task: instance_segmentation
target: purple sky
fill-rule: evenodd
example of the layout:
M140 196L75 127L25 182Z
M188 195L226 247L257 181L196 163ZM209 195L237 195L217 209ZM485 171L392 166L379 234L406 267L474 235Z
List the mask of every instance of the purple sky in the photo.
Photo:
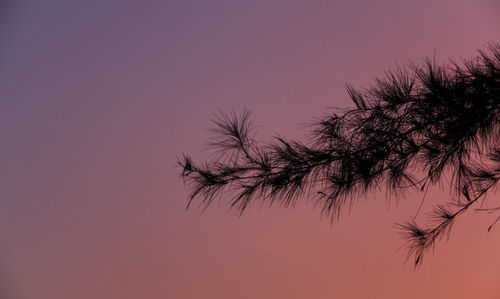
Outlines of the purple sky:
M449 242L440 242L434 256L428 255L423 267L414 273L410 264L404 264L405 252L395 251L403 244L392 225L411 218L422 195L411 195L399 204L384 197L384 192L368 195L331 225L329 219L321 218L319 208L303 201L293 210L256 204L240 218L228 208L225 197L201 214L196 208L185 211L188 196L175 161L184 151L201 160L210 156L203 148L209 137L210 120L218 110L251 108L259 139L267 142L276 133L301 139L308 132L300 127L326 112L326 107L346 107L351 105L343 84L366 87L389 68L429 56L445 63L448 58L469 57L500 36L499 1L171 1L8 1L0 4L0 93L0 299L117 298L270 298L499 298L500 237L497 231L485 233L492 219L472 213L460 219ZM435 201L448 193L437 189L429 197Z

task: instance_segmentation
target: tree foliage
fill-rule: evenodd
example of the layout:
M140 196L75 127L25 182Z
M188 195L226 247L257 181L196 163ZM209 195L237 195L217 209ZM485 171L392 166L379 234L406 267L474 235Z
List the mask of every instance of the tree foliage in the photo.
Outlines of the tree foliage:
M203 207L210 205L216 197L227 190L234 196L230 204L242 213L254 200L264 200L288 207L304 196L317 199L325 213L336 217L343 208L359 195L379 187L384 187L393 194L400 195L411 189L421 192L449 176L453 191L448 202L437 205L431 214L431 220L425 225L419 225L412 220L400 225L404 236L409 254L414 256L415 265L421 263L424 253L432 247L436 241L449 233L455 218L476 204L478 211L500 211L500 208L482 209L487 194L492 193L500 177L500 44L490 44L485 51L479 50L476 58L440 65L429 59L420 64L411 64L386 73L384 77L376 80L371 88L360 90L347 85L347 92L356 106L321 117L311 126L311 140L306 143L279 137L269 144L259 145L254 138L254 129L249 120L249 112L219 114L215 120L215 136L208 146L219 154L214 160L200 164L194 162L185 154L179 162L182 167L182 176L192 189L188 206L198 197Z

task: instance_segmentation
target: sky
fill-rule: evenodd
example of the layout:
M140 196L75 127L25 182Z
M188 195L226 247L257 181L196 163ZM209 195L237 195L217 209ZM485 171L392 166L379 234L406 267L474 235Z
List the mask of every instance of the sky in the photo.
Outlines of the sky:
M0 4L0 299L200 298L388 298L500 298L500 231L486 232L495 215L470 213L459 218L448 241L441 241L416 272L400 247L404 244L393 225L412 218L423 194L410 194L404 199L386 198L384 191L367 194L333 223L303 197L294 209L257 203L241 216L226 205L231 198L223 197L203 212L195 206L186 210L189 192L182 183L176 161L185 152L200 161L211 157L205 146L210 137L211 120L217 111L250 109L258 131L257 139L268 143L275 134L301 139L308 133L303 125L327 112L328 107L353 107L344 86L368 87L376 77L397 65L433 56L440 62L469 57L500 36L500 3L494 0L454 1L297 1L293 0L239 1L143 1L115 0L63 1L6 0ZM428 193L424 210L448 196L447 188L435 188ZM416 221L425 222L425 216L419 216Z

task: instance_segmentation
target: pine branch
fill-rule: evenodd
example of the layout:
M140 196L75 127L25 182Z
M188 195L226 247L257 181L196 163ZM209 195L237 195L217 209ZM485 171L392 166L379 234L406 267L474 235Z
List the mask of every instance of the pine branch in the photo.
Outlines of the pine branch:
M374 86L362 91L347 84L347 92L356 106L342 112L326 115L312 125L312 141L310 145L279 137L269 144L260 145L256 142L248 110L239 115L233 112L228 114L220 113L214 121L216 127L209 148L217 152L216 160L200 164L195 163L185 154L179 164L183 169L182 178L192 187L189 205L198 197L203 207L209 206L216 196L228 191L234 196L230 204L242 213L255 199L278 203L286 207L294 204L303 195L315 198L322 204L324 213L335 216L360 193L368 192L382 185L392 194L401 194L410 188L423 190L425 184L437 184L447 172L451 174L455 201L435 207L429 226L424 229L413 222L402 224L409 252L415 256L415 265L420 264L424 253L449 232L456 217L465 211L496 186L500 177L500 44L490 44L487 51L480 51L477 57L448 65L439 65L427 59L422 65L412 64L397 69L376 80Z

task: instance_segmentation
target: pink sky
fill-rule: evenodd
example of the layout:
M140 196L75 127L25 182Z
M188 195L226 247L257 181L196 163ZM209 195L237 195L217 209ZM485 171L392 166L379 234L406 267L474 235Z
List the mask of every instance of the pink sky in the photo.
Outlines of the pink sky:
M411 263L404 264L405 252L396 250L403 244L392 224L408 220L417 209L421 195L412 195L398 203L385 197L385 192L369 194L332 224L304 199L295 209L254 205L241 217L227 207L225 197L202 213L195 208L185 211L188 196L175 161L184 151L201 160L209 156L202 148L209 137L210 119L219 110L250 108L259 130L258 139L268 142L275 133L300 139L308 132L300 127L326 112L326 107L352 106L344 88L345 83L367 88L375 77L397 64L434 55L438 61L475 55L475 50L500 37L499 1L237 1L70 1L52 0L47 1L8 1L0 5L0 84L1 97L0 126L0 299L168 298L264 298L500 298L500 236L499 231L485 232L495 215L469 213L458 220L450 240L439 243L434 254L429 254L420 269L414 273ZM437 188L427 195L429 207L449 194Z

